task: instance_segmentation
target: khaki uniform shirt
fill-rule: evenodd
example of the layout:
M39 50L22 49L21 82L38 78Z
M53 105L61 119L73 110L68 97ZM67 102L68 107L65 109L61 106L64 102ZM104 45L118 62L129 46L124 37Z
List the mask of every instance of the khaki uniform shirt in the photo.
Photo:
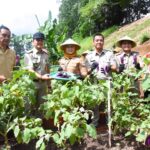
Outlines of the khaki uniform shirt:
M125 52L121 52L117 54L116 55L117 64L119 67L120 64L124 64L125 65L125 69L128 70L135 68L135 64L136 62L141 64L140 65L142 68L143 66L142 59L141 58L138 53L138 52L131 51L131 53L127 54Z
M78 75L82 75L85 76L83 75L88 73L85 71L87 71L84 61L81 60L80 57L74 57L70 59L66 58L65 59L64 57L59 60L59 65L62 67L63 71L70 72Z
M3 75L7 78L11 78L13 69L15 65L16 59L16 55L14 50L8 48L5 52L1 47L0 49L0 75Z
M107 70L109 68L114 65L116 66L116 62L113 52L104 49L101 53L98 53L94 50L87 54L86 59L86 66L90 69L93 63L96 62L98 63L98 66L94 71L97 77L98 78L102 78L109 77L111 74L111 72ZM102 67L104 69L105 73L105 74L101 72Z
M29 51L25 54L24 61L25 65L25 69L31 69L40 74L43 75L47 73L47 68L46 70L47 66L49 69L49 59L47 51L44 50L40 51L36 50L38 49L33 48L33 49Z

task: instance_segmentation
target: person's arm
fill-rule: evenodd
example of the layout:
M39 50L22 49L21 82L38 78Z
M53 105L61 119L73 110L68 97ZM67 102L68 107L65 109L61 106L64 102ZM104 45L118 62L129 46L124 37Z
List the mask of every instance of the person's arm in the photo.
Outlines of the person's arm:
M1 83L6 80L6 77L2 75L0 75L0 83Z
M50 75L50 64L48 58L47 61L46 68L45 69L48 75ZM47 80L47 83L48 89L51 89L51 81L49 80Z
M117 61L113 53L112 54L110 58L110 67L112 72L117 72L118 68L117 70L118 67L117 66Z
M139 70L143 68L144 66L144 64L140 56L138 54L137 58L137 62L135 64L135 68Z
M47 80L51 78L47 75L48 74L42 75L40 74L35 71L34 72L33 65L33 64L29 55L30 54L25 54L24 61L25 69L31 72L35 73L35 74L38 79Z
M80 59L79 66L80 72L82 77L86 77L88 75L88 71L85 64L85 60Z

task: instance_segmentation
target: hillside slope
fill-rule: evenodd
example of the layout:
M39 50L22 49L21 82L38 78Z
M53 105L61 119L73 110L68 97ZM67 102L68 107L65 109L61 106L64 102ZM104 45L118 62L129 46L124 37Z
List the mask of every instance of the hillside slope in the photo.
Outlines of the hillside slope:
M145 35L145 34L150 36L150 15L149 15L145 16L145 17L130 24L126 25L122 27L118 30L109 35L105 40L105 47L110 49L115 43L118 39L126 35L130 36L132 38L136 41L138 46L134 49L142 48L142 45L140 45L140 41L143 35ZM150 45L150 42L146 42L144 45L143 43L144 47L148 48L147 45ZM143 52L142 53L143 55Z
M138 51L143 55L149 51L150 51L150 41L145 43L146 44L140 45L141 37L142 39L143 35L149 35L150 38L150 14L148 14L148 15L134 22L119 28L119 29L114 32L105 38L105 43L104 47L107 49L112 49L113 45L115 44L118 39L126 35L130 36L132 38L136 41L138 46L135 48L133 48L137 51ZM80 55L83 51L90 49L92 49L92 37L87 37L80 41L76 40L81 44L81 50L79 51Z

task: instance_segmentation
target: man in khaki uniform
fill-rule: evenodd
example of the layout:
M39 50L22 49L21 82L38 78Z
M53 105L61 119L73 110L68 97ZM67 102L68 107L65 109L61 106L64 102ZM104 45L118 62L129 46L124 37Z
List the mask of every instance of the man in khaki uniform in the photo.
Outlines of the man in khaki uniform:
M101 80L102 79L106 79L110 77L112 71L116 71L117 70L117 66L113 52L110 51L103 48L104 44L104 37L103 35L98 33L93 36L93 40L94 50L90 52L86 55L86 64L89 72L91 73L93 72L96 76L96 78ZM98 126L99 118L99 105L96 105L93 111L94 111L94 117L92 122L96 128Z
M6 80L11 78L13 69L15 65L16 57L15 51L9 48L10 39L11 33L9 29L10 28L8 28L4 26L0 26L0 83L1 83Z
M143 63L141 58L138 53L131 50L132 48L136 46L136 42L129 37L128 36L124 36L126 37L123 37L117 41L116 45L121 48L122 48L122 51L120 53L116 54L116 58L118 66L118 72L120 73L124 71L134 71L139 70L143 67ZM136 87L138 92L139 90L140 96L141 97L143 97L143 92L141 88L140 81L140 80L137 82L135 82L135 89Z
M49 72L49 58L47 50L43 49L44 39L45 38L43 33L39 32L38 32L33 35L33 44L34 48L26 53L24 58L25 68L32 72L34 72L37 78L34 80L36 89L36 100L37 100L36 104L36 108L37 110L42 102L43 104L43 100L42 97L47 94L47 88L50 88L50 81L49 83L50 77L48 76ZM35 113L39 116L41 114Z
M77 56L77 50L81 49L80 48L80 45L71 39L66 40L63 44L62 43L60 47L64 52L64 57L59 60L59 64L63 71L69 72L73 73L82 77L85 77L87 74L87 70L84 62L81 58Z

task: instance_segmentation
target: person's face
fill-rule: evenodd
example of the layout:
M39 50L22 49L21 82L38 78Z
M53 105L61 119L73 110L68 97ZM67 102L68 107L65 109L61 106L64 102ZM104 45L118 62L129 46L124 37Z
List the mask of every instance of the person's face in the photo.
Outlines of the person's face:
M67 45L65 51L65 53L70 54L74 54L76 50L74 45Z
M43 39L34 39L33 41L33 45L37 50L41 50L43 47L44 43Z
M93 39L93 44L96 50L98 50L98 51L103 49L104 41L103 37L98 35L94 37L96 38Z
M123 50L123 51L128 52L130 52L132 48L132 43L129 41L123 41L121 42L121 46Z
M0 45L3 47L8 47L10 40L10 38L11 34L9 30L5 29L1 29L0 32Z

